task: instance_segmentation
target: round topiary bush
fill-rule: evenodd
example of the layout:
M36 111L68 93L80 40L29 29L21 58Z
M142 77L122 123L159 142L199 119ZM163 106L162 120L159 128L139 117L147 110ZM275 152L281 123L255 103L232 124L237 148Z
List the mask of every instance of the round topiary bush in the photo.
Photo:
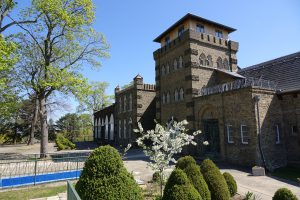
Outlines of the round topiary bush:
M171 174L167 182L164 190L164 194L162 200L202 200L201 196L200 195L197 191L192 185L189 181L185 173L180 169L175 169Z
M201 167L201 171L206 182L211 193L211 198L214 200L229 200L230 198L230 194L225 179L221 173L219 169L211 160L207 159L206 159L202 162Z
M78 181L75 187L78 193L82 200L116 200L114 199L123 200L139 200L144 199L142 195L141 190L130 173L129 174L124 166L120 156L117 150L110 146L103 146L94 150L85 163L85 165Z
M230 194L231 198L232 197L237 193L237 184L235 180L231 174L227 172L224 172L223 175L227 184Z
M196 163L195 159L191 156L185 156L180 158L179 158L176 164L176 168L183 170L189 165L192 164L196 164Z
M211 200L211 195L207 185L200 170L200 168L198 165L194 164L189 164L184 170L188 178L192 184L199 193L203 200Z
M273 198L271 199L276 200L298 200L298 199L289 189L285 188L282 188L278 189L275 193Z

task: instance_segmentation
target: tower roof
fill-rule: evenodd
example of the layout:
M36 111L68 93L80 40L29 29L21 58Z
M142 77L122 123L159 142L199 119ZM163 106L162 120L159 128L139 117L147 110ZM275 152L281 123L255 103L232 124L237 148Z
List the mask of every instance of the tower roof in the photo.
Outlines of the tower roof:
M236 29L224 25L207 19L201 17L190 13L187 14L171 26L165 31L156 38L155 37L154 42L160 42L161 39L169 32L173 29L175 28L183 22L188 19L193 19L204 22L217 26L226 30L230 33L236 31Z

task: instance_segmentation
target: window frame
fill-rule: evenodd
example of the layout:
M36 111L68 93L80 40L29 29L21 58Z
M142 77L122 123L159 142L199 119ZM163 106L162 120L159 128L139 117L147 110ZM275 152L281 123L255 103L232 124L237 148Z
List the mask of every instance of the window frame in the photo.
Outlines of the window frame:
M170 36L166 36L164 42L165 42L165 46L169 45L171 41L170 40Z
M205 29L203 24L197 24L196 27L196 32L203 33L205 33Z
M178 37L179 37L183 34L185 30L184 25L183 25L179 27L178 30Z
M227 140L228 145L229 144L233 144L234 143L233 136L233 126L231 124L227 124L226 126ZM229 127L231 127L231 137L230 134Z
M248 130L246 131L243 130L243 127L249 127L247 125L243 124L241 124L240 129L241 139L241 143L244 144L249 144L249 141L244 141L245 135L244 136L245 131L247 134L246 138L249 138L248 133L249 131Z
M223 38L223 32L220 30L215 30L215 37L222 38Z

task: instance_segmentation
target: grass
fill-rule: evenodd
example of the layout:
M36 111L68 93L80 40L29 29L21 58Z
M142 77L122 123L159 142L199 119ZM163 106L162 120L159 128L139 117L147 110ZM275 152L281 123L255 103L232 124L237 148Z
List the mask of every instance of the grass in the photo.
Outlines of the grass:
M61 193L66 192L67 188L66 184L65 184L61 186L49 186L45 185L41 186L27 188L16 190L7 191L3 192L0 192L0 199L3 200L26 200L35 198L39 198L46 197L55 196L59 193Z
M280 168L276 170L272 173L270 174L273 176L288 180L295 182L298 182L297 178L300 178L300 169L299 167L295 167L289 166L288 167Z

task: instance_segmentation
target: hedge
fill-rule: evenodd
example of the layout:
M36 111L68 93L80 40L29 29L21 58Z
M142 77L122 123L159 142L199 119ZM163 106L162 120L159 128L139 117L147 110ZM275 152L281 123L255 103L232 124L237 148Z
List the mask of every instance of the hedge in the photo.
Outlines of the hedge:
M201 167L201 171L206 182L211 193L211 198L214 200L229 200L230 198L230 193L227 186L225 179L219 169L211 160L207 159L206 159L202 162Z
M185 173L180 169L175 169L171 174L167 182L164 190L164 194L162 200L202 200L201 196L200 195L190 182L187 177Z
M230 194L231 198L232 197L237 193L237 184L235 180L231 174L227 172L224 172L223 175L226 181Z
M211 195L207 184L204 179L199 166L195 164L189 164L184 170L188 178L195 188L199 193L201 196L203 200L211 200Z
M141 190L135 181L133 177L126 169L117 150L110 146L103 146L94 150L90 156L85 163L85 165L78 181L75 187L78 193L82 200L117 200L142 200L143 198Z
M298 200L298 199L289 189L285 188L282 188L278 189L275 193L273 198L271 199L276 200Z
M66 138L61 134L57 134L55 141L56 144L58 148L58 150L74 149L76 148L76 145Z

